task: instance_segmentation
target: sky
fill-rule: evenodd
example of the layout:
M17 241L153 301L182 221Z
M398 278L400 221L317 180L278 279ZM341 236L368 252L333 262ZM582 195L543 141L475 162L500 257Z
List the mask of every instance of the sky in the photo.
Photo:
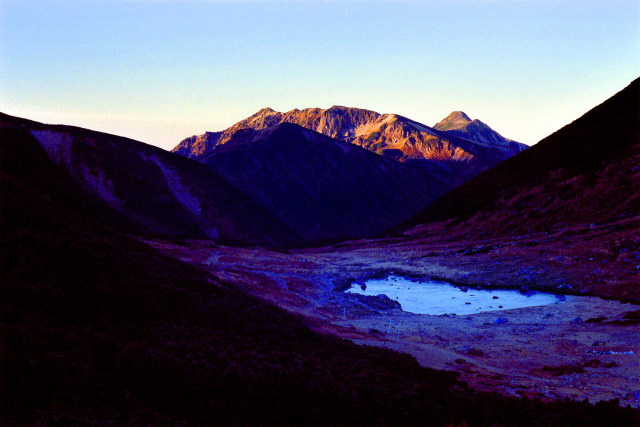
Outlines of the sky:
M370 109L382 113L396 113L431 126L457 109L488 124L504 136L531 145L565 125L630 84L640 73L640 1L634 0L320 0L0 0L0 112L42 122L74 125L133 138L169 150L187 136L224 129L267 106L279 111L337 105Z

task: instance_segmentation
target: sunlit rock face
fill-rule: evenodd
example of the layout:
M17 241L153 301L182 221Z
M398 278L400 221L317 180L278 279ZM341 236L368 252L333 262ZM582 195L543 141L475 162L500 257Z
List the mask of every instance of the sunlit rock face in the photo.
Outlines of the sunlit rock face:
M322 134L360 146L370 151L439 173L442 178L457 185L500 162L523 150L527 146L504 138L481 122L469 120L470 126L442 130L435 127L430 127L396 114L381 114L369 110L339 106L334 106L328 109L310 108L300 110L296 109L284 113L265 108L220 133L209 132L183 140L173 151L184 156L200 160L213 150L215 146L227 143L237 131L245 128L261 130L280 123L294 123Z
M485 125L484 133L470 133L460 136L433 128L395 114L381 114L369 110L339 106L326 109L315 108L295 109L284 113L265 108L221 132L209 132L183 140L172 152L208 164L228 180L269 209L306 239L339 239L373 236L402 221L432 201L474 176L522 150L524 145L504 139Z
M195 135L185 139L177 146L172 151L175 153L190 158L197 158L205 154L209 151L208 147L215 147L223 132L206 132L201 135Z

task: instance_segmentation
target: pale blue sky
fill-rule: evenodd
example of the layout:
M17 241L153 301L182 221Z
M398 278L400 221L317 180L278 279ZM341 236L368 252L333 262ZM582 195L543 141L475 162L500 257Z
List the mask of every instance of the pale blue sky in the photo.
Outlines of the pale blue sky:
M640 6L638 0L476 0L387 1L383 0L269 1L175 0L0 0L0 111L38 121L69 124L122 135L170 149L183 138L206 131L221 130L266 106L282 111L298 108L344 105L403 115L431 126L454 110L463 110L473 118L479 118L505 136L531 145L617 92L640 74Z

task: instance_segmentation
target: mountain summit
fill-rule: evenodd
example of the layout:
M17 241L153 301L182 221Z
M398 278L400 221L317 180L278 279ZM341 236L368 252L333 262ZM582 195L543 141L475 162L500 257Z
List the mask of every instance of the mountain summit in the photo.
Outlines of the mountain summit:
M472 121L467 114L461 111L454 111L448 116L440 122L433 127L438 130L445 131L462 127Z
M514 150L526 148L522 144L506 138L501 135L479 120L471 120L468 115L461 111L455 111L440 122L434 125L434 129L444 132L449 135L458 137L492 146L509 147Z
M203 163L269 210L307 241L335 240L373 236L410 217L440 196L474 176L522 150L524 146L474 141L438 130L396 114L382 114L369 110L335 105L327 109L311 108L281 112L266 107L221 132L211 132L185 139L172 151ZM452 122L474 123L462 112Z

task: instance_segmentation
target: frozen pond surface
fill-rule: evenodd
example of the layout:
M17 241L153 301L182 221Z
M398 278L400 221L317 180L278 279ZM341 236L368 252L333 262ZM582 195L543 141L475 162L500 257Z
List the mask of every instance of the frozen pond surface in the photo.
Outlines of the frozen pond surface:
M572 297L539 292L529 292L525 294L517 290L482 290L459 288L445 282L431 281L421 282L395 276L390 276L384 279L372 279L364 282L364 287L360 284L353 284L346 292L375 296L383 294L400 303L403 311L421 314L437 315L448 314L464 315L488 311L495 311L512 309L524 307L541 306L562 302Z

